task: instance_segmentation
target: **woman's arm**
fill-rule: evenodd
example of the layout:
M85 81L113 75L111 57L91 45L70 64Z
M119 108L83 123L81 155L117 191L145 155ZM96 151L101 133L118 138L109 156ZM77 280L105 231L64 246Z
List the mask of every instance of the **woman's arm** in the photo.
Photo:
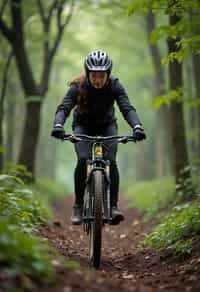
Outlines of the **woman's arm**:
M115 98L118 105L121 113L122 113L124 118L132 128L139 126L141 127L142 124L140 120L138 114L137 116L136 110L131 104L129 100L128 96L124 88L117 79L115 82L114 86L115 88Z
M65 96L62 102L58 105L55 116L54 125L56 124L60 124L62 125L65 123L66 119L69 115L72 109L73 109L77 102L78 88L78 87L74 82L70 87Z

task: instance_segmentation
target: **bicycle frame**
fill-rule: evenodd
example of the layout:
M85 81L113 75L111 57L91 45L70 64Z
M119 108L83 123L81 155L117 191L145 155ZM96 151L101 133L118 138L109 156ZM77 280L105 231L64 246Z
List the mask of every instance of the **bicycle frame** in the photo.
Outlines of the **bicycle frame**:
M110 161L108 160L105 161L103 158L103 147L102 142L92 143L92 160L87 160L86 164L87 170L86 188L85 199L85 215L83 218L83 222L87 224L93 220L92 207L94 198L92 197L93 193L91 191L91 179L93 172L99 170L103 173L105 185L104 183L103 207L103 223L107 223L112 220L111 219L110 208Z
M136 142L135 136L110 136L106 137L96 136L90 136L82 134L76 135L66 134L63 139L71 141L73 143L75 143L83 141L92 142L92 159L88 159L86 163L87 171L86 185L85 202L85 213L83 219L84 224L89 224L93 219L92 209L93 204L92 203L93 199L91 189L91 177L93 172L99 170L103 173L105 181L105 187L103 199L103 223L109 223L111 219L110 208L110 161L108 160L105 161L103 158L103 142L115 140L119 143L123 143L124 144L130 142ZM86 232L87 230L89 228L86 228Z

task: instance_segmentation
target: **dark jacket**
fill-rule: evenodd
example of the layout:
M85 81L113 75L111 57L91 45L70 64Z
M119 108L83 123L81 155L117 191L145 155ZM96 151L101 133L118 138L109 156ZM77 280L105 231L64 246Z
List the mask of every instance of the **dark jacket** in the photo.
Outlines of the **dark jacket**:
M137 124L141 124L141 123L134 107L130 103L129 99L125 90L116 77L111 76L106 85L102 89L98 90L92 87L89 83L85 86L88 94L88 110L84 112L79 112L76 107L73 114L73 128L77 125L82 125L86 127L98 128L102 128L107 125L112 123L116 123L115 113L114 106L114 102L116 101L122 114L131 127L133 127ZM65 96L61 104L57 108L54 124L59 123L63 125L66 119L69 115L72 109L77 105L78 87L77 83L73 83L70 87Z

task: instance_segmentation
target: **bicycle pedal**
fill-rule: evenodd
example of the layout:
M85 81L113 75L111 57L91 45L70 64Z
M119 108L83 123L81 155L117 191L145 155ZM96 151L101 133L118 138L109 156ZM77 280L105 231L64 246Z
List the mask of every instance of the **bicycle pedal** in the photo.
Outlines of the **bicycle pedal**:
M112 225L116 225L121 224L119 223L125 220L125 219L123 215L121 214L118 215L113 218L112 219L109 224Z

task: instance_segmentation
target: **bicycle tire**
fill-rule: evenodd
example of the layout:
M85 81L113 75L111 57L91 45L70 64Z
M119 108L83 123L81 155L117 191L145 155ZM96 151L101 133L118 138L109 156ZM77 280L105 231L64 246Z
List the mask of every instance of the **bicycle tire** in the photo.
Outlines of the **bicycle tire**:
M90 226L90 236L89 255L91 265L95 268L99 268L101 260L101 253L102 231L102 209L103 195L103 191L104 177L101 171L98 170L93 172L92 179L91 184L92 182L93 199L94 197L93 204L93 216L94 218Z

